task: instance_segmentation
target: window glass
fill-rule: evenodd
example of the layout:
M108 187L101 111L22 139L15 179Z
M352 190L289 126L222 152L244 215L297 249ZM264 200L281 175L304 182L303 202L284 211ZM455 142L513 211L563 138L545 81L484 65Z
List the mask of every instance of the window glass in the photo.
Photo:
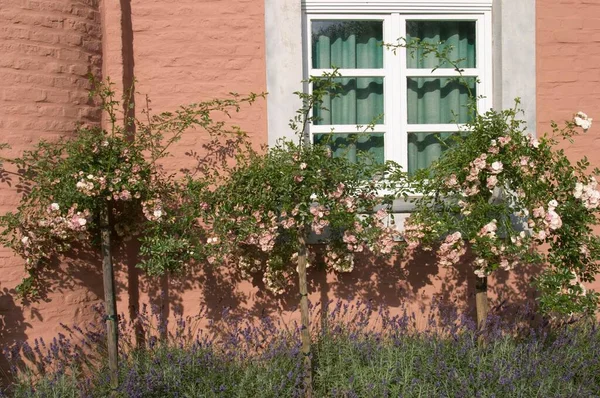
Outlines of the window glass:
M311 25L312 39L312 67L319 69L328 69L336 67L344 69L369 68L383 68L383 21L327 20L313 20Z
M459 80L458 78L407 78L407 98L408 120L408 124L439 124L462 123L468 122L470 118L469 103L470 96L476 97L476 78L464 78Z
M406 13L376 15L377 20L354 19L353 14L331 14L325 12L312 18L308 12L308 45L311 56L308 72L309 76L319 76L323 69L341 68L343 76L333 80L338 85L323 97L323 103L313 109L314 120L311 126L311 137L315 143L327 142L336 156L344 156L356 161L366 154L377 162L388 160L396 161L410 173L429 166L454 142L452 131L461 130L457 125L468 123L476 114L475 105L486 108L490 105L487 80L491 75L489 65L482 63L483 54L478 53L481 37L477 36L486 20L482 13L449 14L446 20L443 15ZM414 50L400 48L394 53L383 47L382 43L395 43L404 27L407 41L418 38L457 63L457 67L466 70L463 77L455 69L455 65L444 61L422 49ZM372 123L376 124L375 133L361 134L364 129L356 126L366 126ZM313 83L313 92L319 89L319 83Z
M427 43L437 45L439 51L443 51L444 48L450 46L447 59L459 61L458 66L462 68L476 68L476 21L431 21L415 20L406 22L407 36L407 41L418 38ZM407 67L412 68L424 68L429 69L438 66L444 68L449 68L453 66L441 63L433 54L424 55L422 48L408 53L407 58Z
M443 152L444 152L455 143L455 136L459 133L453 132L446 132L442 133L408 133L408 174L413 175L417 170L429 167L431 163L437 160ZM469 133L460 133L464 136Z
M315 121L314 125L350 125L354 124L367 125L374 121L378 124L383 123L384 102L383 91L383 77L350 77L348 78L337 78L333 80L339 87L329 95L325 96L322 106L326 109L319 107L315 107L314 114L319 119Z

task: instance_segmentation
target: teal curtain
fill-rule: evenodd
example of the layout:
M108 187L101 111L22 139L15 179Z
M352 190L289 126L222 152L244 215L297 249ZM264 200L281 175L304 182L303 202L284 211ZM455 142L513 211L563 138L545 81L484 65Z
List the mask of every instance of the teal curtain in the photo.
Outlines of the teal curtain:
M473 116L468 107L470 97L476 97L476 78L464 78L461 82L456 78L418 78L407 78L407 107L409 124L451 124L468 122ZM474 68L476 64L475 21L407 21L407 39L418 38L425 42L437 44L440 51L447 46L452 46L448 56L452 60L461 60L458 65L463 68ZM427 167L441 155L451 143L453 133L408 133L408 172L413 173L419 169ZM407 57L407 67L424 69L449 68L452 66L443 64L433 55L424 55L420 49Z
M408 124L434 124L465 123L469 121L472 116L469 111L469 104L470 96L476 96L476 78L462 78L459 82L458 78L407 78L407 98Z
M313 68L322 69L338 68L347 69L383 68L383 27L381 21L312 21L311 31L312 35L312 58Z
M329 21L312 21L312 42L313 68L326 69L336 67L348 69L383 68L383 21L359 21L351 20ZM323 110L317 107L314 114L320 118L315 124L323 125L340 124L346 125L359 124L365 125L374 121L379 115L383 114L384 107L383 78L379 77L348 77L335 79L340 87L324 99ZM384 123L381 118L377 123Z
M381 21L323 21L312 21L311 27L312 39L312 67L322 69L337 67L347 69L383 68L383 25ZM452 78L407 78L408 124L437 124L466 123L471 117L467 108L469 94L476 97L475 78L467 78L469 89ZM323 108L315 107L316 125L366 125L372 122L384 123L383 116L384 104L383 77L357 77L345 76L335 80L339 87L324 99ZM452 47L448 54L451 59L462 59L459 64L463 69L476 67L475 21L407 21L407 39L416 38L433 43L443 42L438 49L442 50L446 46ZM409 133L408 138L409 172L427 166L441 154L451 133ZM376 158L383 158L383 134L373 134L362 143L347 134L315 134L315 142L324 140L327 135L336 154L357 158L356 151L364 150L376 154ZM408 57L407 67L414 68L450 67L442 64L433 56L424 56L422 51Z

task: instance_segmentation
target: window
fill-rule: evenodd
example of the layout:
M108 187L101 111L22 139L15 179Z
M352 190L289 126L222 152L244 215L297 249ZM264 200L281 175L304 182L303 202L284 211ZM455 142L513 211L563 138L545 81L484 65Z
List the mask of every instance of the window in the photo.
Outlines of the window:
M382 12L376 9L373 13L343 13L341 7L335 7L330 13L324 5L316 12L306 12L305 41L305 70L308 75L319 76L337 67L343 77L336 79L340 86L336 96L325 98L325 111L315 108L315 115L322 119L310 127L310 135L315 143L328 137L336 154L344 153L352 159L363 151L368 152L378 161L394 160L410 173L427 166L440 155L446 147L443 143L453 135L466 133L461 127L471 116L466 106L470 94L478 96L477 107L480 112L491 108L491 16L489 11L436 13L398 12ZM400 47L395 53L382 47L382 43L396 43L399 38L411 39L417 37L427 42L453 46L448 58L460 61L461 73L447 64L441 64L435 56L416 53L411 56L411 51ZM377 119L373 130L363 135L357 126L368 124ZM461 74L467 80L468 88L455 80Z

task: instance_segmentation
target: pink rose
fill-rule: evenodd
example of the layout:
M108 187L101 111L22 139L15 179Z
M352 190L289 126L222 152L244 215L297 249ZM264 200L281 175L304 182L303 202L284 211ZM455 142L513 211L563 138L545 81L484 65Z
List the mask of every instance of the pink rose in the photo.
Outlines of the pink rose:
M494 161L490 166L489 169L492 174L498 174L503 171L503 166L502 162L498 161Z
M498 137L498 141L500 145L500 146L504 146L510 142L511 141L511 137L509 136Z

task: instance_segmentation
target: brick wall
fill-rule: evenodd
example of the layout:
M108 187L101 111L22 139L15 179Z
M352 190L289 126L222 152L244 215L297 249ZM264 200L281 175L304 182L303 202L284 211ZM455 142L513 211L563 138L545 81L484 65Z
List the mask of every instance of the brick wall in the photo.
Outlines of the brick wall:
M97 114L89 109L87 94L88 84L86 74L91 71L99 74L101 63L101 31L97 0L89 0L85 2L68 0L46 1L29 1L12 2L13 6L3 6L0 12L0 94L2 121L0 127L4 139L21 141L48 135L63 134L72 130L76 121L98 121Z
M537 0L537 78L538 132L549 131L550 120L561 121L571 119L573 114L581 110L600 120L600 2L589 0ZM598 135L593 129L568 150L574 155L594 155L594 149L600 149L600 144L597 139Z
M41 139L50 139L73 132L76 121L98 123L100 119L97 110L88 104L88 72L101 73L101 24L98 0L1 0L0 5L0 142L8 142L13 150L3 152L2 156L17 155ZM24 275L22 260L14 258L7 249L0 248L0 346L14 341L41 335L57 334L59 321L83 320L91 310L78 304L96 298L75 275L70 276L48 296L48 302L37 303L24 307L14 298L12 290ZM15 209L20 195L13 179L12 183L0 182L0 213Z
M122 50L123 55L121 70L124 75L132 72L136 80L136 111L139 117L146 95L150 96L152 112L173 110L182 105L215 98L226 98L231 91L242 94L266 92L264 0L216 0L208 1L186 0L173 1L155 0L131 0L131 32L127 32L128 24L123 22L124 42L105 49L105 57L110 57ZM241 305L247 310L253 307L258 290L249 283L231 284L223 278L224 269L210 275L192 272L184 277L159 280L146 280L143 276L137 277L131 268L124 265L119 268L119 280L123 283L120 291L119 310L124 311L141 303L151 303L161 306L166 315L176 307L189 315L196 315L202 305L211 307L212 316L218 315L224 305ZM266 100L261 100L251 107L244 107L240 113L232 115L231 123L238 125L251 136L256 145L266 144L267 138ZM184 138L171 151L173 155L165 165L174 170L194 164L186 152L201 150L208 137L202 129L185 132ZM129 46L128 40L132 40L132 53L123 50ZM122 84L127 85L127 77Z

